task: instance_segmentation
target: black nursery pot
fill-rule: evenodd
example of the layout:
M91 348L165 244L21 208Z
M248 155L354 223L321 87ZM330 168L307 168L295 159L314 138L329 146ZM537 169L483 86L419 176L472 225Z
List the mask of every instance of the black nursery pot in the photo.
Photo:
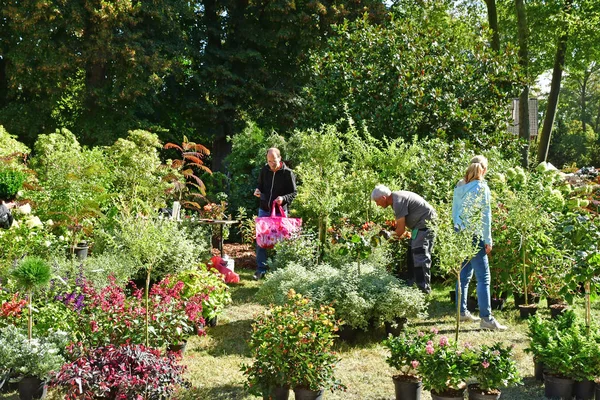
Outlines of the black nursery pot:
M264 393L263 396L263 400L288 400L289 396L289 390L290 388L286 386L287 387L280 387L272 388L268 393Z
M47 387L46 382L36 377L25 377L20 381L18 385L19 395L19 400L25 400L42 399L46 396L47 392Z
M564 304L555 304L551 306L550 305L551 314L551 318L555 319L559 317L564 311L568 309L568 305Z
M571 399L572 397L574 381L571 379L564 378L560 378L555 376L546 374L544 379L545 385L545 396L551 399L555 398L564 399Z
M296 400L322 400L323 396L324 390L322 389L318 391L314 391L309 389L301 388L295 388L294 391Z
M394 323L386 321L384 323L386 335L392 334L394 336L398 336L404 329L404 327L407 322L407 318L401 317L403 318L396 318L394 322Z
M575 381L573 388L573 394L576 400L593 400L595 396L595 384L593 381L585 380L583 381Z
M506 299L504 298L492 298L491 301L491 306L492 310L503 310L504 308L505 303Z
M416 381L412 380L400 375L397 375L392 377L395 387L395 400L421 400L422 385L422 381Z
M521 319L526 319L536 314L537 310L537 305L533 304L527 305L529 306L521 305L519 306L520 316Z
M541 362L535 360L535 357L534 359L534 376L536 381L544 382L544 364Z

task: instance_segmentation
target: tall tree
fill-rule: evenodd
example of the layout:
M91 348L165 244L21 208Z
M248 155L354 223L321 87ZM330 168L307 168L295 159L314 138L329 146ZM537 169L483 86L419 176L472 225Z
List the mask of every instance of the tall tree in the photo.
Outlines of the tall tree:
M187 88L202 96L187 108L191 115L212 137L212 170L224 170L223 160L231 149L227 138L236 133L243 115L248 115L265 126L286 130L294 126L301 106L299 95L308 78L306 67L309 61L309 53L322 45L326 36L332 33L330 25L346 18L353 19L365 12L376 21L385 17L385 8L381 1L303 0L292 2L285 0L227 0L223 1L205 0L199 4L197 17L198 52L193 58L194 83ZM205 32L206 40L201 40Z
M529 164L529 149L530 135L529 112L529 60L528 41L529 33L524 0L515 0L515 4L517 19L519 51L518 49L519 61L521 68L522 79L523 85L521 93L519 97L519 137L523 140L521 154L521 161L523 168L527 168Z
M498 20L498 15L497 8L495 0L485 0L486 5L487 9L488 22L489 26L492 31L492 35L491 46L494 51L499 52L500 50L500 38Z
M551 134L556 112L561 85L562 76L564 68L567 49L568 37L568 30L565 30L558 39L557 43L553 69L551 85L542 130L540 135L537 159L538 162L546 161L547 157ZM567 18L570 14L573 0L565 0L563 12Z

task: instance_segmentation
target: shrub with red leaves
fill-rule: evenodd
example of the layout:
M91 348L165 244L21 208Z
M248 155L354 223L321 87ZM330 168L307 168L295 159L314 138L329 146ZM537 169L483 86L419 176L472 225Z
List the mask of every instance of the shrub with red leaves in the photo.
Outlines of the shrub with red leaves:
M169 399L178 386L188 386L183 377L185 366L177 364L177 359L175 355L162 356L158 350L151 349L141 345L125 345L118 347L109 345L89 350L73 362L63 365L62 369L52 378L50 385L58 388L65 393L65 400L89 400L101 398L127 400L152 400Z

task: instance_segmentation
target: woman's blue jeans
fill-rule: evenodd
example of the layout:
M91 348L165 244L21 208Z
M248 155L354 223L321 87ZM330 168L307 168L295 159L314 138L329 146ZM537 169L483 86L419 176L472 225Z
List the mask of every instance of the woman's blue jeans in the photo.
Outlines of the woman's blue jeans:
M267 263L267 249L262 248L256 245L256 252L257 272L263 273L267 271L268 267L266 261ZM267 217L272 216L270 212L263 210L259 208L258 213L258 217ZM276 216L280 216L279 210L276 210Z
M467 299L468 287L474 271L477 282L477 286L476 290L477 294L480 317L486 319L491 316L490 295L490 274L488 258L485 249L484 240L479 241L479 251L473 258L464 265L460 273L461 296L460 303L460 310L461 314L465 314L467 307ZM457 295L458 297L458 281L457 283Z

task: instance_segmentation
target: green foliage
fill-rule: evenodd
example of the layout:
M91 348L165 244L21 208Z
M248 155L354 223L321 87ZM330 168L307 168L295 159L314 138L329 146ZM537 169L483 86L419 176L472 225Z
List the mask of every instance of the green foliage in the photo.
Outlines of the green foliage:
M15 279L18 286L29 292L47 285L51 276L51 269L49 264L44 260L38 257L32 256L28 256L19 262L17 268L13 270L12 275Z
M313 307L308 299L290 290L283 305L272 307L269 312L259 317L252 327L252 333L249 345L255 360L252 365L242 364L241 368L248 381L245 386L254 394L260 395L275 387L289 386L294 387L302 387L314 390L328 389L339 390L345 387L334 377L334 368L339 359L333 351L334 338L340 322L335 320L335 309L325 305Z
M421 352L419 371L422 378L424 390L430 390L436 394L440 394L444 392L448 389L458 389L463 382L467 380L471 373L471 364L472 354L469 349L459 349L456 343L451 344L446 336L440 336L439 341L433 340L426 345L425 351Z
M175 221L163 220L153 217L138 218L125 212L121 214L117 220L115 229L98 232L99 252L103 253L110 252L123 252L134 261L136 268L149 272L154 279L158 280L168 274L176 273L195 264L200 256L204 254L205 249L197 244L193 238L188 235L188 230Z
M191 269L187 269L176 274L171 281L171 285L175 284L182 281L184 285L181 295L182 299L186 300L199 294L208 296L202 302L202 313L205 320L209 320L221 314L225 307L232 301L228 286L224 281L221 275L214 270L208 270L204 264L200 264L197 268Z
M145 214L165 205L164 195L170 184L162 178L168 173L168 169L160 169L161 163L158 151L162 146L156 134L141 130L129 131L127 138L120 138L106 150L108 164L110 171L112 192L123 202L134 208L134 211L140 211Z
M548 373L578 380L592 380L599 375L598 360L600 356L598 329L596 325L590 334L584 323L578 320L572 310L566 310L557 319L543 320L538 314L529 319L529 330L527 335L531 341L526 351L532 353L536 361L543 363Z
M30 149L22 143L18 141L16 136L9 134L4 127L5 126L0 125L0 157L7 157L17 153L24 154L30 154Z
M393 322L398 318L409 318L424 314L426 308L426 303L423 295L418 289L405 287L399 280L382 269L376 268L366 263L361 265L361 275L357 274L357 263L350 263L343 266L339 269L323 264L310 268L306 268L296 263L290 263L286 268L278 270L269 276L257 294L257 298L263 303L283 304L285 300L284 293L291 289L308 297L316 305L334 304L336 311L336 317L343 320L347 326L366 330L373 319L376 323L387 322Z
M308 103L304 117L309 126L334 122L348 114L359 124L368 126L375 137L408 138L415 136L449 140L474 137L474 141L487 145L505 140L506 104L512 83L516 81L516 55L510 50L494 55L488 46L488 36L472 27L480 23L471 19L461 10L461 18L452 17L449 3L442 0L425 3L403 2L392 10L390 18L382 24L372 23L366 15L362 20L336 25L324 51L312 52L311 80L304 93Z
M428 342L433 340L435 335L431 332L427 333L411 330L402 332L399 336L387 338L382 344L390 351L390 355L385 359L388 365L398 370L402 375L418 377L419 373L418 369L420 362L418 361L422 356Z
M516 362L514 358L512 346L504 346L502 343L498 342L491 345L482 345L479 349L475 350L471 365L471 376L477 380L477 384L480 389L484 391L497 390L504 387L520 383L521 382Z
M318 264L318 243L315 239L314 235L309 234L307 235L302 235L286 239L275 244L275 253L274 257L268 260L268 264L271 271L275 271L284 268L293 263L304 266L309 268Z
M0 199L8 200L13 199L22 187L26 179L26 174L20 171L11 169L0 168Z
M256 229L254 217L248 216L247 210L243 207L239 207L235 219L241 222L236 226L241 237L242 243L247 244L253 244L255 240L255 235Z
M3 368L10 370L21 376L33 376L43 380L49 377L51 371L58 371L65 361L63 357L59 354L60 350L53 341L41 338L30 340L17 329L11 326L8 326L0 331L0 360L7 361L2 363Z
M109 172L105 164L105 154L100 148L90 150L81 147L74 134L64 128L53 133L39 135L34 147L36 156L31 160L31 166L38 175L39 185L44 189L27 191L25 195L33 200L38 214L44 220L51 219L56 222L61 234L69 234L72 246L77 243L83 235L91 235L95 220L102 214L100 208L108 199L107 192L110 182Z

